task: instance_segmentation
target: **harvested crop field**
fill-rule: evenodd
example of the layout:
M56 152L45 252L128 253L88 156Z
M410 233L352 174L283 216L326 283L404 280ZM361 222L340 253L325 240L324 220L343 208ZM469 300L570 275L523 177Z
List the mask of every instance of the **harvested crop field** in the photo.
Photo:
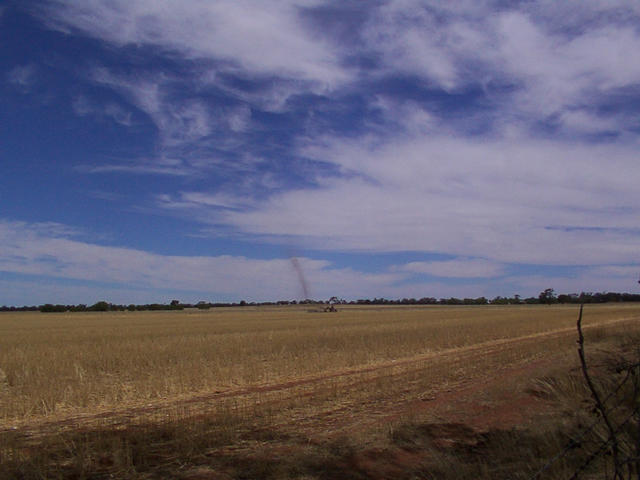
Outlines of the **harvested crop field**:
M0 366L5 378L0 388L0 459L16 471L45 473L45 478L67 478L81 471L118 472L120 476L166 478L176 463L195 466L204 457L239 451L281 447L292 439L309 445L348 440L352 444L369 449L407 419L436 420L480 431L528 424L542 406L538 397L525 395L530 380L575 366L576 306L522 306L344 307L337 313L319 313L302 306L216 309L205 311L48 314L24 313L0 315ZM639 329L640 306L633 304L587 306L583 322L587 342L598 343ZM138 443L146 445L144 452L126 455ZM264 475L257 478L284 478L282 474ZM33 449L38 445L49 445L51 451ZM71 442L75 448L57 449ZM122 447L125 436L132 445Z

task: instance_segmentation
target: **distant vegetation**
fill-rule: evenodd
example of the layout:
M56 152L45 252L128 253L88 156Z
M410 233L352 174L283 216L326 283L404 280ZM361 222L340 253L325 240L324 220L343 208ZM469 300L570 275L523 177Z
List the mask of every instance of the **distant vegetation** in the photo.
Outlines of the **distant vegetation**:
M378 298L348 301L340 299L328 301L308 299L299 301L295 300L282 300L271 302L248 302L243 300L239 302L211 302L201 301L195 304L182 303L178 300L173 300L167 304L152 303L148 304L136 304L122 305L101 301L89 306L84 304L73 305L57 304L47 304L36 306L0 306L0 312L13 311L39 311L47 313L58 312L138 311L182 310L188 308L207 309L221 307L304 305L340 304L345 305L496 305L539 304L583 304L617 302L640 302L640 294L609 292L594 293L590 292L563 294L556 295L553 289L547 288L536 297L522 298L517 294L512 297L506 297L498 296L492 299L484 297L472 298L458 298L454 297L437 299L432 297L392 299Z

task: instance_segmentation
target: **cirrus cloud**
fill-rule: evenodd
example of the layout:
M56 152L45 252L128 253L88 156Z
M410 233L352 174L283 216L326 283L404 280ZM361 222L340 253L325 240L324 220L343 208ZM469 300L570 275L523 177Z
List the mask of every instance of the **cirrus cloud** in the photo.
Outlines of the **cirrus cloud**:
M190 296L207 294L212 298L232 299L239 296L248 300L259 301L300 298L302 293L297 274L289 258L260 259L226 255L212 256L194 256L162 255L129 248L98 245L69 237L80 233L63 225L50 223L32 224L2 220L0 224L0 271L111 284L110 289L128 287L133 290L156 289L187 292ZM327 261L300 257L298 262L307 279L311 294L318 298L327 298L337 294L353 297L376 293L404 278L402 274L390 272L371 274L348 268L336 268Z
M504 265L482 259L462 259L441 261L421 262L411 262L398 267L399 270L415 273L426 274L438 277L469 278L473 278L477 277L481 278L501 276L505 273Z

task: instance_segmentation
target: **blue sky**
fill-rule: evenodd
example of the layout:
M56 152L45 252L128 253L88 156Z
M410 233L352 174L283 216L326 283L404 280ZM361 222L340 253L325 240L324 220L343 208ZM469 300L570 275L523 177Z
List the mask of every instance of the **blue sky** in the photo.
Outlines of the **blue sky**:
M313 298L420 297L535 295L549 286L560 292L636 291L640 264L640 3L627 1L539 2L324 1L182 0L47 0L6 2L0 12L0 304L90 303L103 299L118 303L297 299L305 296L290 258L297 257Z

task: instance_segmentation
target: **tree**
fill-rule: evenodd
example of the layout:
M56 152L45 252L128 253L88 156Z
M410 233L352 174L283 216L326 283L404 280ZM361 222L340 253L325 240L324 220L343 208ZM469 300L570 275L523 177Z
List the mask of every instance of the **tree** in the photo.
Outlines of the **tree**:
M554 292L554 289L550 288L547 288L542 292L538 296L540 303L545 303L549 305L557 300Z
M175 299L171 301L169 307L170 310L182 310L184 309L184 305L180 304L180 301Z
M68 307L64 305L58 305L60 304L55 305L51 304L46 304L39 307L40 311L46 313L62 312L66 312L68 309Z
M100 301L88 308L88 310L93 311L108 311L109 309L109 304L105 301Z

